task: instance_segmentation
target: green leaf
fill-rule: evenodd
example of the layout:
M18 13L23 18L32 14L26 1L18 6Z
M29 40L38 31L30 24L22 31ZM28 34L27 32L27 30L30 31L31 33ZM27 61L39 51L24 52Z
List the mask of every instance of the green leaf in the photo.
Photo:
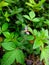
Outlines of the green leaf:
M24 15L25 18L29 20L30 20L30 17L28 15Z
M4 15L5 17L9 17L9 13L6 11Z
M32 33L33 35L33 31L31 27L28 27L28 31Z
M7 50L14 50L16 47L15 43L11 42L3 42L2 45L3 48Z
M24 55L22 51L18 49L12 51L10 51L4 54L2 60L1 65L11 65L15 60L15 58L17 62L21 64L24 64Z
M25 38L27 38L27 40L33 40L35 38L31 35L29 35Z
M33 47L33 49L40 48L38 47L43 46L43 42L41 40L37 39L35 39Z
M3 34L6 38L10 38L10 33L8 32L3 32Z
M17 13L21 13L23 10L23 8L18 8Z
M38 35L38 31L35 29L34 28L33 33L36 37Z
M10 35L11 39L12 38L14 37L14 33L12 32Z
M18 49L16 51L16 61L20 63L20 64L24 64L24 55L22 51Z
M8 29L8 23L4 23L2 26L2 31L4 31Z
M35 18L34 17L33 22L39 22L40 21L39 18Z
M15 61L16 51L14 50L15 51L11 51L4 54L2 60L1 65L10 65Z
M1 1L0 4L0 8L5 7L3 6L7 6L10 5L6 2L5 1Z
M32 20L35 16L35 15L34 11L30 11L32 12L29 12L29 15Z
M40 60L42 61L44 59L45 51L43 48L40 56Z
M43 22L45 23L45 24L49 26L49 20L47 20Z
M10 19L8 17L11 15L6 11L4 15L4 17L7 19L5 20L9 22Z
M43 49L42 50L40 57L41 62L43 59L45 61L45 65L49 65L49 46L48 46Z
M48 30L46 29L45 31L42 27L41 34L42 38L44 39L48 38Z
M30 0L28 1L32 4L36 4L34 0Z

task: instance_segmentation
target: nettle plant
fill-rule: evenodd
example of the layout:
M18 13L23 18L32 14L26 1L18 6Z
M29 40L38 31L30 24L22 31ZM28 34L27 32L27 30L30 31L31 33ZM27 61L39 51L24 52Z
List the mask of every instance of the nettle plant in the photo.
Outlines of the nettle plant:
M22 49L27 50L28 51L27 48L25 46L27 44L28 45L28 43L25 42L27 40L27 41L31 41L31 40L35 42L32 42L32 44L30 44L31 46L30 47L33 47L31 48L32 49L32 52L35 49L39 48L40 51L42 52L40 53L40 59L41 61L44 60L45 63L45 65L49 65L49 62L48 62L49 61L49 52L48 52L49 51L49 36L48 36L48 30L46 29L46 30L45 29L42 29L43 30L37 31L35 28L33 31L30 27L28 27L28 30L32 35L28 35L26 36L27 39L24 40L24 39L22 39L22 37L18 37L17 34L14 33L11 33L9 31L4 32L5 39L4 40L2 44L2 46L4 48L4 51L6 51L5 54L3 56L2 60L1 60L1 65L6 65L7 64L7 65L10 65L15 62L14 61L16 61L16 63L20 63L20 64L25 65L24 61L25 61L25 57L23 52ZM24 45L24 44L26 44ZM30 51L29 51L30 52ZM33 52L32 53L33 53ZM7 60L8 59L8 60Z
M45 26L49 26L49 20L47 19L44 18L46 17L36 17L36 15L34 11L30 11L29 14L30 15L24 15L24 19L25 17L28 21L29 19L29 22L32 22L33 26L37 28L39 28L40 26L40 28Z
M3 49L4 47L4 51L6 51L4 55L3 56L2 60L1 61L1 65L7 65L5 64L10 65L13 64L16 60L16 63L19 63L23 65L24 63L24 55L21 49L19 49L19 46L22 44L16 40L16 34L8 32L5 32L4 34L5 38L3 43L2 44Z
M24 0L20 1L21 0L13 0L15 1L11 0L4 0L6 1L1 1L0 4L0 16L1 14L0 19L0 46L2 52L3 52L2 56L3 55L1 59L0 60L1 65L15 65L20 63L22 65L26 65L25 62L26 59L24 58L27 57L27 54L31 55L29 54L35 54L35 55L37 54L38 55L39 53L40 57L40 61L42 61L46 64L44 65L49 65L49 39L48 30L43 28L45 27L43 26L49 26L49 20L45 18L47 17L43 16L42 18L39 11L43 9L45 12L48 10L45 11L43 5L45 1L46 0L41 0L37 3L33 0L29 0L29 3ZM28 15L24 15L23 13L29 12L27 11L29 9L25 9L25 3L24 6L22 6L23 4L20 2L23 2L24 3L25 1L29 8L31 7L31 9L34 9L28 13L30 14ZM33 11L38 11L39 13L39 17L37 17L36 13ZM37 29L39 28L40 30Z
M19 45L21 47L22 44L21 43L17 41L17 35L18 37L17 33L14 32L10 33L8 29L8 23L4 23L1 28L0 32L2 32L0 34L4 34L3 35L5 38L1 44L2 48L3 47L5 54L4 53L3 57L1 61L1 65L7 65L5 64L10 65L13 63L14 63L15 60L18 64L19 63L23 65L25 60L24 61L25 57L21 49L19 49Z
M40 58L41 62L43 59L45 63L45 65L49 65L49 51L48 53L49 49L49 39L48 30L46 28L46 30L42 28L42 30L38 31L35 29L32 31L32 30L29 26L28 29L32 34L34 36L34 40L33 49L38 49L36 48L40 49L41 53L40 54Z

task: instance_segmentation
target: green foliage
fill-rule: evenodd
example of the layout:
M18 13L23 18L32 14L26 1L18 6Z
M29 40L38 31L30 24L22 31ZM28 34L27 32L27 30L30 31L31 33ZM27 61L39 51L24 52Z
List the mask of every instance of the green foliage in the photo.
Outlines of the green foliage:
M4 55L2 60L1 65L7 65L5 64L10 65L15 61L16 58L16 61L22 64L24 63L24 56L22 51L18 49L12 51L10 51L5 54Z
M33 0L29 0L29 4L27 1L26 3L28 6L32 8L36 11L37 9L37 11L43 9L43 3L46 1L44 0L39 1L39 3L37 3Z
M6 52L8 53L4 54L1 64L2 65L7 65L5 64L10 65L15 61L16 52L15 54L15 52L17 51L13 51L9 52Z
M16 49L16 47L15 43L11 42L4 42L3 44L2 42L2 47L7 50L12 50Z
M37 39L36 39L33 46L33 49L35 49L41 46L43 46L43 42L41 40Z
M45 60L45 65L48 65L49 63L49 51L48 53L49 49L49 46L48 46L44 48L41 52L40 60L44 60L43 59Z
M34 11L30 11L32 12L29 12L29 16L27 15L25 15L23 16L29 20L34 20L32 19L36 16L35 15Z
M2 26L2 31L4 31L8 29L8 23L4 23Z
M49 65L49 14L48 16L49 12L49 1L47 0L28 0L30 1L26 0L0 0L0 49L2 52L0 60L0 64L3 65L18 65L16 64L26 65L25 60L28 56L26 55L34 54L38 56L39 55L40 55L40 59L42 62L43 60L45 65Z
M2 1L0 3L0 11L2 8L3 7L10 5L6 2Z
M24 55L22 51L18 49L17 51L16 49L16 61L20 63L20 64L24 64Z
M25 18L31 22L32 22L33 26L37 28L41 27L42 25L42 27L47 26L49 26L48 23L49 20L46 20L46 22L44 17L37 17L36 18L35 13L36 12L32 11L30 12L29 13L29 17L28 15L24 15Z

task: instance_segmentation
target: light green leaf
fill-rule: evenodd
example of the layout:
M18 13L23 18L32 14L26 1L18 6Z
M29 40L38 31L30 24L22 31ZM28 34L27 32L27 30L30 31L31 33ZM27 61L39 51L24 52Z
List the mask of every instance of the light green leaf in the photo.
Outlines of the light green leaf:
M41 62L43 59L45 61L45 65L49 65L49 46L48 46L44 48L41 53L40 58Z
M40 21L39 18L35 18L34 17L33 22L39 22Z
M30 0L28 1L32 4L36 4L34 0Z
M4 15L5 17L9 17L9 13L6 11Z
M30 20L30 17L28 15L24 15L25 18L29 20Z
M48 30L46 29L45 31L42 27L41 34L42 38L44 39L48 38Z
M3 6L7 6L10 5L6 2L5 1L1 1L0 4L0 8L5 7Z
M4 31L8 29L8 23L4 23L2 26L2 31Z
M20 64L24 64L24 55L22 51L18 49L16 51L16 61L20 63Z
M27 38L27 40L33 40L35 38L31 35L29 35L25 38Z
M10 19L8 17L11 15L6 11L4 15L4 17L7 19L5 20L9 22Z
M33 31L32 28L28 27L28 31L32 33L33 35Z
M35 29L34 28L33 33L36 37L38 35L38 31Z
M14 50L15 51L11 51L4 54L2 60L1 65L10 65L15 61L16 51Z
M41 40L37 39L35 39L33 47L33 49L40 48L38 47L43 46L43 42Z
M44 59L45 51L43 48L40 56L40 60L42 61Z
M4 42L3 41L2 46L5 50L14 50L16 47L15 43L11 42Z
M6 38L10 38L10 33L8 32L3 32L3 34Z
M30 11L32 12L29 12L29 17L30 15L31 21L35 16L35 15L34 11Z
M49 34L48 36L48 29L46 29L45 31L45 35L48 39Z

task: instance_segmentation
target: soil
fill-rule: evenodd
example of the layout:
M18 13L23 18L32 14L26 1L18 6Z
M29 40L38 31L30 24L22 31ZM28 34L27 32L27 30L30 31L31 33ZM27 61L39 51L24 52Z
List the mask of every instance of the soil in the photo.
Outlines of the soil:
M44 65L44 64L43 60L41 63L39 56L29 55L27 59L26 57L26 65Z

